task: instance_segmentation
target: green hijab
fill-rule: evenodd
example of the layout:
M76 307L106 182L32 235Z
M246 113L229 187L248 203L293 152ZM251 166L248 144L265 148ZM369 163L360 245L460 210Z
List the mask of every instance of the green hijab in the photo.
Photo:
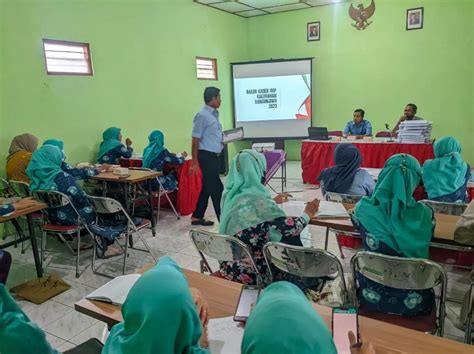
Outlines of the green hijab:
M33 352L39 354L60 354L51 347L46 338L45 334L35 323L31 322L27 316L21 309L11 296L3 284L0 284L0 353L28 354Z
M391 157L386 163L378 178L373 195L369 197L362 198L357 204L353 215L355 220L361 224L376 241L381 241L406 257L427 258L429 245L433 232L433 212L429 207L422 203L417 202L413 197L413 193L421 181L421 168L417 160L409 154L398 154Z
M434 147L435 159L425 161L423 168L423 180L426 191L430 199L447 195L456 191L466 183L466 174L469 166L463 160L461 156L461 145L457 139L450 137L445 137L435 142Z
M144 149L143 158L143 167L149 168L151 164L159 155L164 149L164 136L162 132L158 130L154 130L148 137L149 141L149 145Z
M63 154L63 160L67 159L64 151L64 143L62 140L52 139L48 139L44 141L43 146L46 145L50 145L58 147L62 152Z
M337 354L331 334L323 320L306 298L301 290L293 284L285 281L281 281L272 284L263 291L259 298L255 307L252 311L246 324L241 349L241 354Z
M119 139L119 137L121 133L121 129L116 127L110 127L103 132L103 140L100 146L98 155L98 159L99 159L104 155L118 146L121 146L122 144Z
M50 190L54 183L54 179L59 173L63 173L61 166L63 159L63 153L58 147L50 145L43 145L33 153L32 158L28 165L26 172L30 179L30 190Z
M250 149L245 149L235 156L231 164L221 202L221 211L219 233L229 235L234 235L241 231L258 225L264 222L273 220L279 217L284 217L285 213L272 199L269 192L262 183L266 170L266 162L265 158L262 154ZM279 235L273 235L271 240L277 240L282 237L277 231L272 229L272 233L276 233Z
M122 308L124 322L118 324L113 327L103 349L102 354L133 354L137 353L144 354L160 353L167 354L208 354L207 350L200 348L199 343L201 335L201 323L185 277L176 263L169 256L162 256L154 268L144 273L131 289Z

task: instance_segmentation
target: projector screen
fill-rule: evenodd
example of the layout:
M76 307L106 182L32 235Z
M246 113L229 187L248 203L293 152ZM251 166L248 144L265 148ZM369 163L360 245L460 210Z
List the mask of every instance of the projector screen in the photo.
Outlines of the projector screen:
M232 63L233 89L234 127L244 127L245 138L300 138L308 136L307 128L311 126L312 113L312 94L311 90L312 66L312 58L301 59L240 63Z

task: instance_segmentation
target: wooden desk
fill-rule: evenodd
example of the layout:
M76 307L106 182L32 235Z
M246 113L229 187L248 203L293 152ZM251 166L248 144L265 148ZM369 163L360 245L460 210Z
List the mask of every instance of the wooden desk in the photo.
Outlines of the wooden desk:
M42 267L35 235L34 234L34 227L32 218L31 214L46 208L47 206L46 204L39 202L35 200L30 200L24 208L16 210L13 214L5 217L0 217L0 223L11 221L19 235L19 239L2 244L0 244L0 250L20 243L24 241L30 240L32 245L32 250L34 258L36 271L38 278L42 277ZM27 218L29 232L29 236L26 236L16 219L25 215Z
M111 172L103 172L96 176L90 178L102 182L102 186L103 196L106 196L107 192L107 183L118 183L122 184L123 191L125 202L125 208L130 215L133 207L132 206L136 202L143 199L148 199L147 201L149 206L150 214L150 219L152 227L152 233L154 237L156 234L156 222L153 209L153 194L151 180L152 180L162 175L162 172L129 169L129 176L125 177L121 177ZM130 198L129 193L129 186L141 183L146 182L148 197Z
M453 341L382 322L361 316L359 320L360 330L363 340L372 342L376 345L405 353L425 353L436 354L473 353L473 347ZM190 286L200 290L209 303L209 312L210 318L215 318L233 316L240 292L241 284L187 270L184 270ZM75 310L104 322L111 326L123 320L120 310L118 306L90 300L82 299L75 304ZM314 304L313 306L323 318L329 328L331 328L331 308ZM146 267L138 272L144 272Z

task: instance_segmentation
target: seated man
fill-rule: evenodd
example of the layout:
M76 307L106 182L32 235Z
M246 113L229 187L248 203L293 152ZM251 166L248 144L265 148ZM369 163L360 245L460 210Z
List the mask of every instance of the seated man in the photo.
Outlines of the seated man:
M424 119L416 116L415 115L417 111L417 106L414 104L410 103L408 104L407 104L404 110L404 115L400 117L400 118L394 129L392 131L392 135L393 137L397 137L400 123L406 120L420 120Z
M344 136L348 136L350 135L362 137L363 136L372 136L372 130L371 123L363 118L365 114L364 109L356 109L353 114L353 120L347 123L343 133Z

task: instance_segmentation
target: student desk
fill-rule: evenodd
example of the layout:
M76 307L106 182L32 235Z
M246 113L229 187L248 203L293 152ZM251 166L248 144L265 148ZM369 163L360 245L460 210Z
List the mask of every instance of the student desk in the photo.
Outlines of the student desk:
M156 222L153 209L153 200L151 180L163 174L161 172L138 170L134 170L130 169L128 177L121 177L110 172L104 172L90 178L102 182L102 186L103 196L106 196L108 183L112 183L121 184L125 201L125 208L129 214L132 209L131 207L135 202L148 199L148 203L150 212L150 218L153 236L156 236ZM136 185L145 182L148 190L146 196L134 197L130 198L129 191L129 186Z
M36 271L38 278L42 277L42 268L36 238L34 234L34 227L32 217L32 213L37 212L47 207L47 205L39 202L35 200L31 199L27 205L23 208L15 211L15 212L8 216L4 217L0 217L0 223L11 221L19 234L20 238L6 243L0 244L0 249L4 249L11 246L16 245L24 241L30 240L31 242ZM29 236L26 236L16 219L25 215L27 218L29 232Z
M423 353L438 354L472 353L472 346L450 340L426 334L361 316L359 322L361 336L364 341L371 342L382 349L386 349L385 353ZM241 284L187 270L183 270L188 280L190 286L200 290L209 303L209 318L216 318L233 316L240 292ZM83 299L75 303L75 310L106 323L110 327L123 320L119 306L96 301ZM330 329L331 327L331 309L316 304L312 305L322 317ZM152 264L137 271L143 274Z

